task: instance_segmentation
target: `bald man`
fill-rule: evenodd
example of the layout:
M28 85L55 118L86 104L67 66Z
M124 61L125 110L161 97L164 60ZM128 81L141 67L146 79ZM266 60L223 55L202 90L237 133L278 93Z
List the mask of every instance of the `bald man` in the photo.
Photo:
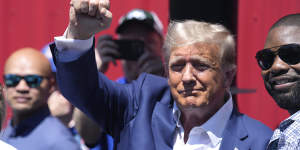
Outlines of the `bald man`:
M35 49L29 48L23 48L12 54L6 61L4 69L4 79L5 83L4 90L4 96L13 111L13 115L7 127L0 136L2 140L21 150L78 150L80 147L73 138L69 130L58 120L50 115L47 100L54 88L54 79L49 62L45 56Z
M256 57L259 65L262 70L261 73L264 81L265 87L269 93L280 107L289 111L291 115L290 117L280 123L279 127L275 130L267 149L274 150L299 150L300 148L300 14L292 14L281 18L272 26L268 34L265 44L264 49L257 52Z

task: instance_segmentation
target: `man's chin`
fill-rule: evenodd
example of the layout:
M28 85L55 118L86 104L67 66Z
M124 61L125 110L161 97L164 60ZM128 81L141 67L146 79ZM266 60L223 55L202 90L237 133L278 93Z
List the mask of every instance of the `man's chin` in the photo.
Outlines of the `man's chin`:
M181 108L184 110L190 111L198 109L202 109L207 107L207 104L205 103L199 105L198 103L198 105L195 103L186 103L185 105L181 105Z
M31 111L32 110L31 107L24 105L16 105L18 106L13 106L12 109L14 112L22 113L26 113Z
M300 105L300 99L298 100L297 101L296 95L295 95L291 92L283 92L279 93L272 93L271 95L277 104L280 108L288 110L299 109Z

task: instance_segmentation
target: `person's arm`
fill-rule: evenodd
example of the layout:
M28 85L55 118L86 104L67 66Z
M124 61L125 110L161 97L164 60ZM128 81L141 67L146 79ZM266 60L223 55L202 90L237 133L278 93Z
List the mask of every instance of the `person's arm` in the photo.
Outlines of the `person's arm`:
M70 61L75 59L82 55L83 53L92 48L93 40L93 36L97 33L104 30L110 26L112 19L112 15L109 10L110 4L109 0L71 0L70 4L69 19L69 23L67 28L63 36L59 37L55 37L55 43L57 50L61 53L57 55L61 57L63 61Z
M75 0L71 2L69 25L65 37L70 45L64 47L63 40L55 38L55 43L50 46L55 64L57 69L57 79L60 90L65 97L74 105L94 120L108 133L115 137L119 135L120 131L127 122L132 119L137 108L137 97L141 88L137 82L133 84L123 85L118 84L108 79L103 74L98 72L95 60L94 45L87 50L73 48L72 45L75 43L88 41L92 39L94 34L105 29L110 25L111 19L111 14L108 9L109 5L109 0ZM91 6L97 6L97 13L95 14L86 11L86 6ZM98 2L98 4L85 4L90 2Z
M62 96L60 92L57 90L53 92L48 99L48 106L52 116L53 116L59 119L66 127L70 127L69 125L72 119L73 111L74 108L70 102L66 100L64 96Z
M91 119L78 109L76 108L75 107L73 115L73 119L75 122L75 126L76 130L80 136L83 140L86 146L87 146L90 148L91 148L96 145L97 145L102 134L102 131L97 123Z

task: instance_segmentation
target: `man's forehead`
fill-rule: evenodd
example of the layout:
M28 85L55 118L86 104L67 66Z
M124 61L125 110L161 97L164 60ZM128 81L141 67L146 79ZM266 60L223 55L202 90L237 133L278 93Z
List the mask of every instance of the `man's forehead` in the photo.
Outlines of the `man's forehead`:
M17 62L13 62L7 65L7 68L6 68L4 73L7 74L15 74L22 75L35 74L42 75L46 76L47 75L44 70L44 69L39 67L34 64L30 63L26 62L28 63L22 63L22 61L15 61Z
M4 73L7 74L17 74L21 75L32 74L37 74L41 75L48 76L51 71L50 66L50 65L47 59L43 61L43 58L35 58L38 56L23 55L23 53L13 56L8 59L5 65Z
M272 29L268 36L265 44L265 48L269 48L271 47L283 45L287 44L296 43L300 44L300 27L298 26L280 26L273 29Z
M205 42L194 42L192 43L186 44L180 45L182 46L172 48L171 52L175 54L172 55L187 55L192 54L209 55L214 55L218 53L219 52L219 48L217 44Z
M199 42L193 44L175 48L172 51L170 62L176 61L184 59L193 60L197 60L205 62L213 62L217 61L220 56L219 53L219 49L217 45L216 44Z

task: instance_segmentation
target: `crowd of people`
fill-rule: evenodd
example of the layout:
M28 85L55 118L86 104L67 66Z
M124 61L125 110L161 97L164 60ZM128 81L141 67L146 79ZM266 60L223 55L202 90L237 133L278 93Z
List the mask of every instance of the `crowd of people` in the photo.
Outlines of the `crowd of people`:
M120 150L217 150L249 149L260 150L300 150L300 14L289 14L276 21L270 29L263 49L257 51L255 58L261 70L261 74L267 91L281 108L288 110L291 116L282 121L277 129L273 131L262 123L246 115L239 112L230 90L237 69L236 62L236 50L235 39L229 30L222 25L201 21L192 20L170 21L166 35L163 34L163 27L156 13L140 9L133 9L120 18L119 24L116 30L117 38L107 35L102 35L96 41L94 35L110 27L112 17L109 0L71 0L69 23L64 35L55 37L53 43L47 45L41 51L28 47L17 50L7 58L4 68L4 84L0 91L0 126L5 118L5 100L12 110L13 114L0 135L0 149L11 150L15 149L22 150L111 150L115 149ZM121 60L124 76L116 81L109 80L104 74L108 69L109 63L116 64L116 60Z

